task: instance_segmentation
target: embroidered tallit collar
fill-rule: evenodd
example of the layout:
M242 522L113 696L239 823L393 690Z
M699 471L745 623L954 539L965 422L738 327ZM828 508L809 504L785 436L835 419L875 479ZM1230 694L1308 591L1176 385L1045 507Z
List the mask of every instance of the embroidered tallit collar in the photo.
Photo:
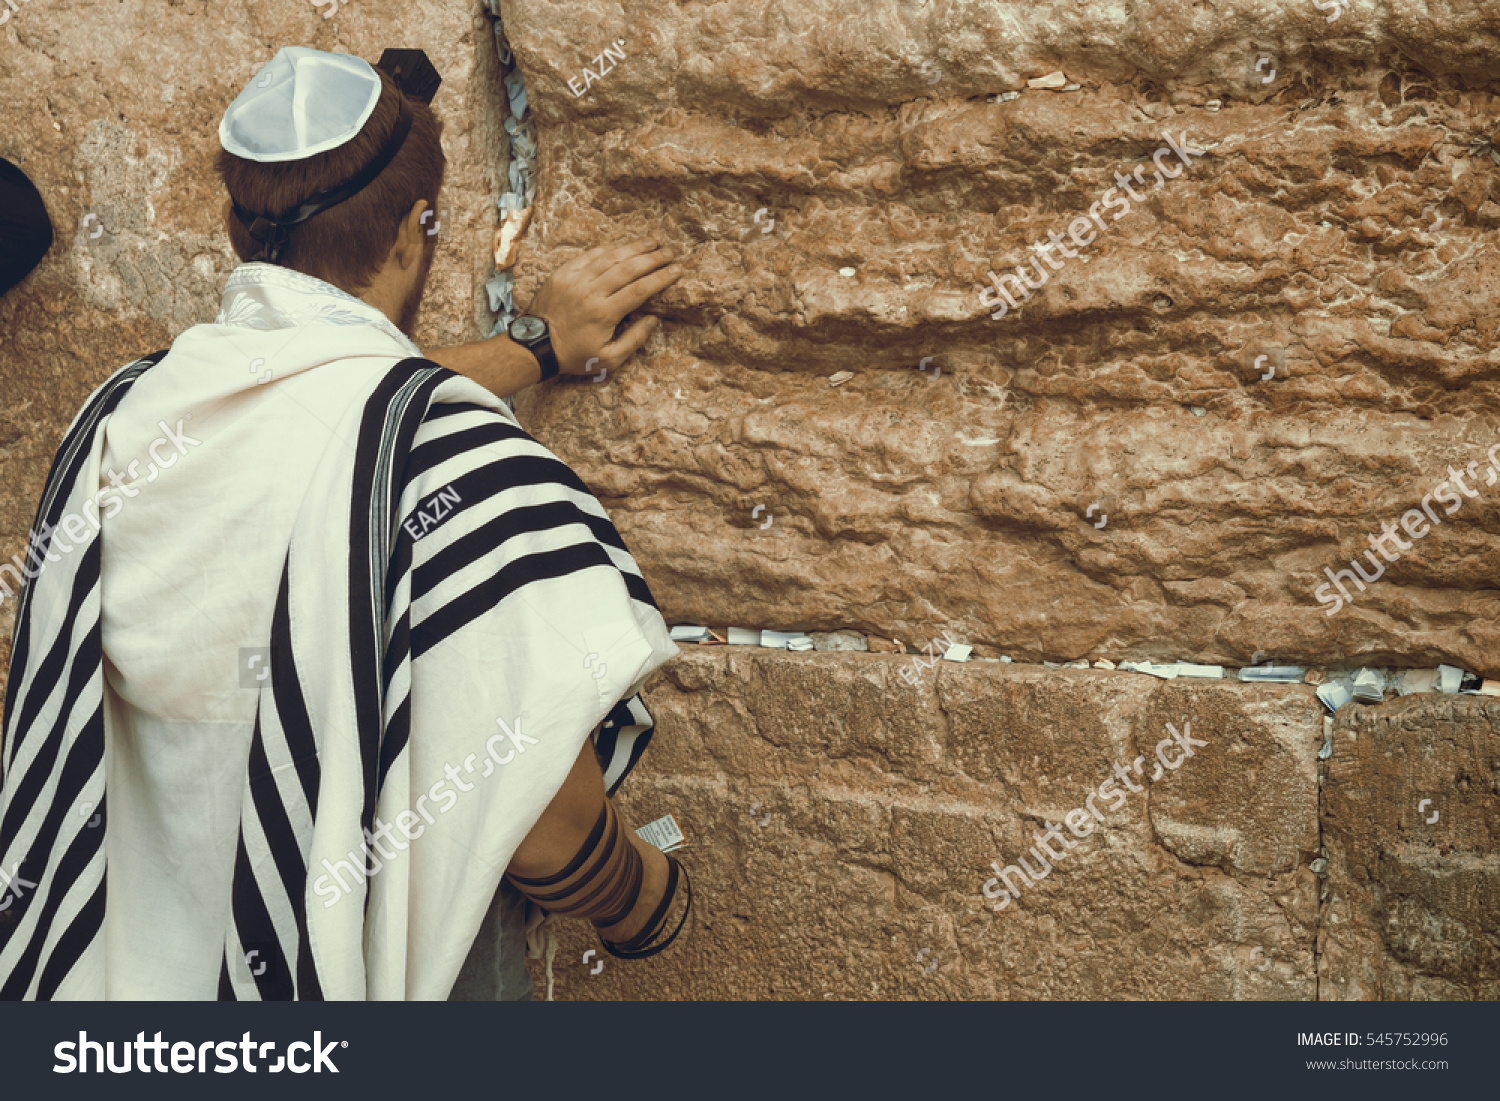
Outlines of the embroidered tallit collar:
M377 308L318 278L277 265L260 262L245 263L233 271L226 282L220 312L213 323L259 330L275 330L307 325L373 325L394 340L402 355L421 356L421 350L409 339Z

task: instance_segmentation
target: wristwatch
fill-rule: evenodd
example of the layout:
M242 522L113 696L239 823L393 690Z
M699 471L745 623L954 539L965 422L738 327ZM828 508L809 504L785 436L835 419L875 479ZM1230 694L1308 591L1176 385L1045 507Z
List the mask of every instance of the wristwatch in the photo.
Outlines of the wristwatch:
M508 334L514 341L530 350L540 363L542 382L555 377L560 373L560 366L552 348L548 323L544 319L524 313L509 324Z

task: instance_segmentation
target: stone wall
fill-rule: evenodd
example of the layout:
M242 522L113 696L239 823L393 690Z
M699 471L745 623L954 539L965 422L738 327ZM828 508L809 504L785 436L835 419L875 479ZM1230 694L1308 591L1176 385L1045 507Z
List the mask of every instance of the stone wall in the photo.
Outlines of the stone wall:
M1325 714L1309 686L1170 681L1106 671L940 662L911 687L896 676L902 657L880 654L788 654L719 646L693 650L663 669L647 699L660 724L642 773L622 789L621 803L634 822L673 813L689 842L681 852L694 882L696 926L684 944L651 961L609 961L597 976L581 957L595 942L581 923L557 921L556 998L1011 999L1500 999L1500 702L1469 697L1413 696L1368 709L1348 704L1331 724L1331 757L1319 761ZM1086 838L1049 841L1065 855L1043 879L997 912L982 894L995 862L1010 866L1108 777L1118 762L1142 789L1115 810L1096 800L1103 819ZM1168 722L1198 745L1189 759L1172 745L1162 751L1173 772L1150 765ZM1129 772L1140 755L1145 777Z
M854 628L918 643L949 629L986 656L1160 658L1244 664L1258 651L1306 661L1414 665L1446 660L1499 673L1493 568L1500 509L1478 479L1443 522L1387 548L1388 574L1331 617L1313 591L1430 492L1500 442L1494 265L1497 13L1475 9L1434 22L1414 3L1343 12L1340 5L839 4L691 8L659 21L634 4L602 17L591 4L510 3L505 20L542 131L541 194L518 299L554 264L607 236L649 234L688 256L689 274L658 303L667 324L642 361L609 380L528 393L520 410L608 502L672 620L811 630ZM1499 818L1493 703L1423 697L1339 713L1329 805L1319 810L1322 710L1310 688L1161 684L1124 674L945 665L917 690L898 682L896 656L762 653L697 651L669 667L649 697L663 721L647 778L626 799L638 819L678 813L694 848L703 927L670 959L587 974L583 929L566 929L564 997L1495 997ZM989 913L979 890L989 861L1024 848L1107 771L1198 710L1213 744L1006 913ZM1017 310L991 320L977 293L1139 167L1144 202L1093 237ZM1151 154L1191 143L1204 152L1176 170ZM1029 89L1025 81L1061 69L1072 91ZM1416 810L1423 795L1450 808L1439 826ZM625 61L595 57L622 36Z
M1500 675L1494 570L1499 491L1483 484L1334 617L1312 591L1439 483L1499 441L1494 130L1500 13L1392 3L1029 3L697 5L522 0L502 7L541 137L538 204L517 275L521 303L559 261L602 241L650 233L688 257L688 274L651 307L667 321L644 354L602 383L554 383L517 401L524 424L576 468L614 515L670 621L867 632L919 643L947 629L988 658L1167 658L1244 664L1256 650L1313 663L1455 664ZM685 651L647 689L661 728L623 803L636 822L674 812L687 833L700 919L689 940L656 961L584 968L585 926L561 922L558 997L1489 998L1500 996L1500 769L1494 701L1426 695L1340 711L1326 762L1322 713L1310 687L1171 682L1112 672L947 663L903 684L897 655L708 648ZM58 239L39 271L0 302L0 557L20 551L56 442L86 394L117 367L214 315L230 254L212 162L218 116L258 65L287 43L345 50L373 60L385 46L422 46L446 78L436 100L449 162L439 250L418 339L429 347L487 333L483 286L504 172L503 105L489 20L477 3L390 7L353 0L329 21L310 3L28 1L0 30L0 152L32 175L52 211ZM996 914L980 887L1110 774L1187 721L1208 746L1129 800L1017 902ZM978 294L1140 165L1145 198L999 321ZM1170 136L1206 152L1157 190L1150 157ZM1059 70L1078 90L1028 89L1026 80ZM11 602L0 603L0 658L8 654ZM626 59L596 64L617 38Z
M1333 22L1308 2L1087 4L1027 3L706 5L655 18L651 5L519 0L506 17L542 132L541 194L518 298L557 262L605 236L650 233L688 256L689 274L661 298L666 323L647 361L602 384L549 388L526 407L538 431L607 498L674 620L701 622L731 609L748 624L788 629L856 628L910 640L948 628L986 652L1055 659L1100 655L1248 662L1255 650L1310 660L1448 661L1500 673L1500 600L1491 584L1500 490L1486 488L1390 566L1384 578L1331 618L1313 591L1446 478L1500 443L1500 284L1490 242L1500 216L1488 139L1495 133L1500 10L1477 4L1436 17L1414 1L1359 6ZM1145 200L1049 277L1050 283L998 322L978 302L988 272L1013 271L1139 164ZM1171 137L1208 151L1159 190L1151 157ZM628 54L576 99L566 83L619 35ZM1028 90L1025 80L1060 69L1080 89ZM751 524L756 503L775 518L765 538Z

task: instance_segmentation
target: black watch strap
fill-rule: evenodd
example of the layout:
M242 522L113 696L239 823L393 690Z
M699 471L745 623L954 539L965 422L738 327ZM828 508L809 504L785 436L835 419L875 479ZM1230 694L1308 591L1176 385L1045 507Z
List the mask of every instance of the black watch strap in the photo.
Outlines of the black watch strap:
M538 361L541 371L541 380L545 381L555 377L560 373L560 365L551 344L550 335L550 326L545 319L527 313L512 321L508 334L512 340L531 351ZM531 322L540 327L540 333L530 339L516 336L516 329L520 322ZM524 332L526 325L519 326Z
M546 381L560 375L560 365L551 346L550 333L527 346L535 356L541 368L541 381Z

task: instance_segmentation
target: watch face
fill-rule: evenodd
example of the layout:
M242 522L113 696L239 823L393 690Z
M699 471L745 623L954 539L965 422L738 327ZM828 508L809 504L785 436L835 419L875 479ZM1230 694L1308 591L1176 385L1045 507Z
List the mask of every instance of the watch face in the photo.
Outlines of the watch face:
M510 328L510 335L518 341L528 341L537 339L546 333L547 329L546 323L541 319L530 315L526 315L515 319Z

